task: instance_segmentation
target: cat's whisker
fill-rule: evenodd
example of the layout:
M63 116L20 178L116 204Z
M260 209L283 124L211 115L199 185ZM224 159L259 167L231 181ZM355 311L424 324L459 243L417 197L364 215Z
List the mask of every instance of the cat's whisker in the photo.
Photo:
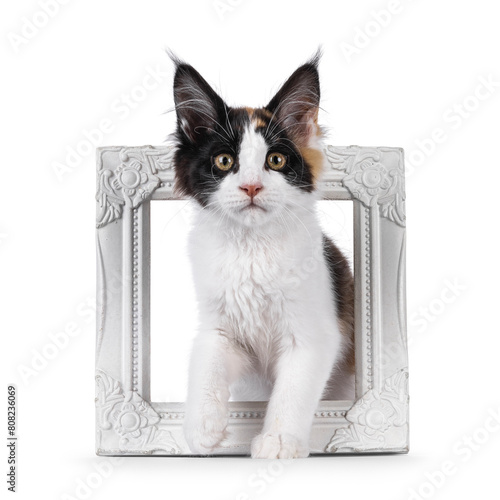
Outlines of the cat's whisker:
M290 215L294 217L299 221L306 231L311 241L313 241L312 235L311 234L309 230L300 217L297 216L294 212L284 205L283 206L283 207Z
M225 133L226 137L230 142L231 136L222 124L214 117L212 113L205 111L201 107L194 107L189 104L196 104L196 103L204 105L205 104L203 100L193 99L189 99L175 106L177 111L181 111L185 109L191 110L208 118L208 121L213 123L219 126L221 130Z
M285 230L286 233L289 238L293 240L293 233L284 216L283 213L279 212L278 211L279 216L283 223Z
M231 135L234 140L236 137L230 121L228 113L227 107L224 102L224 110L226 118L226 122L228 125L231 131Z
M280 118L280 119L275 121L270 131L266 130L266 136L272 135L275 130L279 127L280 127L280 131L285 130L291 127L282 127L280 126L285 120L297 115L302 116L304 115L303 111L296 111L296 112L285 114L287 115ZM308 121L297 120L290 126L295 126L299 123L308 123Z
M204 129L208 131L212 132L218 135L225 141L227 139L224 136L211 127L209 127L200 125L198 126L197 126L192 130L196 131L199 129Z
M291 200L286 200L289 202L303 210L304 210L313 216L317 216L318 212L320 212L326 215L329 215L325 211L317 209L316 211L311 210L304 206L290 199Z
M295 127L299 124L307 124L311 123L307 120L298 120L300 121L296 121L292 124L285 127L280 127L279 131L275 134L270 137L269 140L270 142L274 141L277 137L285 131L291 128Z

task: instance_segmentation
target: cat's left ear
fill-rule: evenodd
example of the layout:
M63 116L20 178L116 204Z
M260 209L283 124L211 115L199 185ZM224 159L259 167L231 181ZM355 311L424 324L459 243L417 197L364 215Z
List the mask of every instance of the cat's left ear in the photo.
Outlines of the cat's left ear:
M318 67L320 51L314 57L295 71L282 86L266 107L273 115L280 125L298 146L306 146L312 135L317 133L317 125L320 97L320 87Z

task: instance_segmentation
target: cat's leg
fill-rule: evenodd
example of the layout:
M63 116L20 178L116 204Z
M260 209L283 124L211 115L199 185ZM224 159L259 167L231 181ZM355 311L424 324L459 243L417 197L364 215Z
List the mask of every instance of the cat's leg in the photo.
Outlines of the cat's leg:
M262 432L253 439L251 448L252 458L292 458L305 457L309 455L309 436L315 411L322 395L325 385L338 354L340 343L340 332L313 338L307 337L302 341L296 340L304 337L303 333L290 340L277 361L275 385L268 406ZM315 328L312 324L309 328Z
M351 366L346 366L346 363L340 363L332 372L326 386L325 391L322 396L322 399L327 401L338 400L346 400L354 402L355 398L355 375Z
M186 404L184 424L184 435L191 451L195 453L208 454L226 437L226 429L228 421L228 409L229 387L239 376L248 363L245 358L220 331L216 330L203 331L198 334L194 342L190 364L188 394Z
M259 373L252 371L239 378L230 388L231 396L231 401L268 401L271 395L272 389L272 385L269 380Z

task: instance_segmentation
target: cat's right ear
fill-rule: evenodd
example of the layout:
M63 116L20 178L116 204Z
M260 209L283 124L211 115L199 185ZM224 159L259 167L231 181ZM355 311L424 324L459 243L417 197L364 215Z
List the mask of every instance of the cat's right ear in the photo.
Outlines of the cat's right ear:
M174 99L177 116L178 132L186 136L189 141L196 143L214 128L218 121L219 116L223 115L225 108L225 103L199 73L190 65L176 59L173 60L176 65L176 70L174 78Z

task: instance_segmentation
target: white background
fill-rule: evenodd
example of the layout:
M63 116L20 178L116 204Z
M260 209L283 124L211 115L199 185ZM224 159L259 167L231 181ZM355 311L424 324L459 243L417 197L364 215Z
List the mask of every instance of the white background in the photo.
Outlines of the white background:
M389 0L280 2L265 0L223 0L218 4L229 6L222 14L210 0L185 2L68 0L45 20L38 0L5 3L1 17L2 76L1 80L2 152L0 231L3 416L6 411L6 383L17 384L19 407L19 459L18 498L33 499L168 497L218 499L318 497L392 499L425 498L461 499L498 497L499 426L488 416L500 410L498 365L499 340L497 283L499 276L496 209L500 165L495 147L499 137L500 86L498 10L496 1L403 0L397 5ZM98 146L160 144L173 129L173 114L161 114L171 107L172 68L162 49L167 46L197 67L231 104L264 105L281 82L322 43L325 51L321 66L323 122L328 128L331 145L404 146L407 158L408 297L411 397L411 453L405 456L311 458L287 463L231 459L130 458L116 463L94 456L94 278L95 170L93 149L84 144L88 134ZM60 172L67 160L68 148L79 148L83 157ZM55 353L53 335L66 331L67 345ZM493 81L489 92L480 82ZM144 78L153 71L158 81ZM94 132L104 125L105 133Z

